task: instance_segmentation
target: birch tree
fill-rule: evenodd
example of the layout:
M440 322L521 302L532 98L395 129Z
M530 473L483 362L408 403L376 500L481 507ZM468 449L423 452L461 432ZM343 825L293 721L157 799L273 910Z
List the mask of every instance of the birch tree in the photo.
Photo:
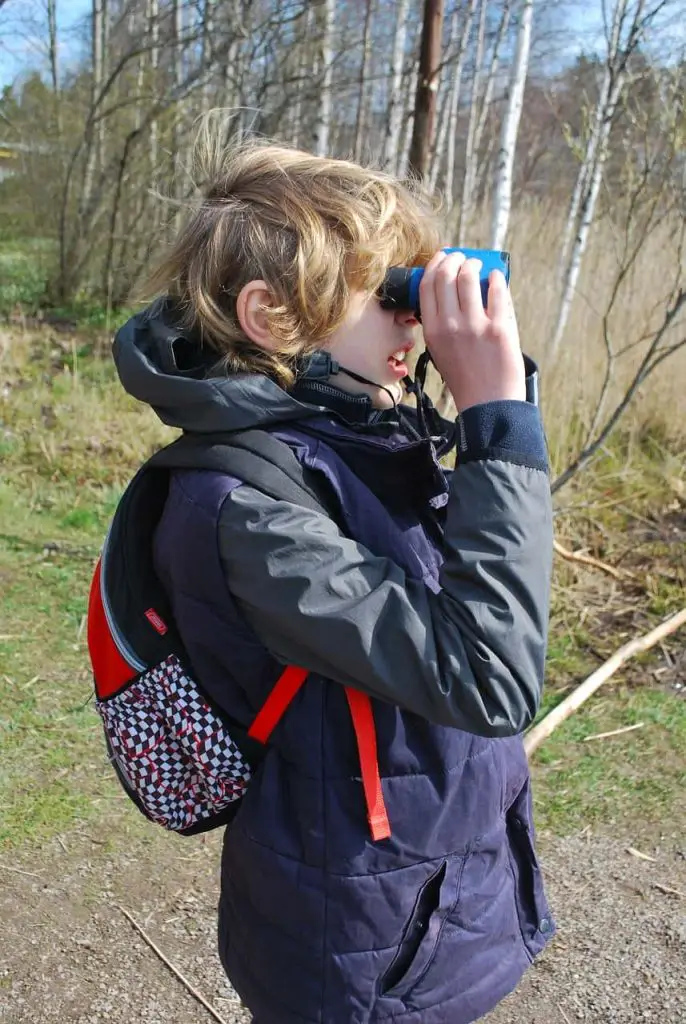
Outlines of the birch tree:
M410 0L398 0L396 15L396 21L389 73L389 88L385 130L381 162L383 167L392 173L397 173L401 152L401 132L403 113L402 83L405 66L405 51Z
M362 158L363 152L365 125L365 115L367 111L367 84L371 57L373 16L374 8L374 0L366 0L366 4L362 44L362 55L358 85L358 100L354 139L354 159L359 162Z
M436 149L437 157L440 157L447 143L445 164L444 191L449 201L453 201L454 193L456 162L457 121L465 58L471 34L475 12L478 0L467 0L465 7L454 9L451 20L450 37L451 57L452 64L447 113L440 126ZM432 172L431 187L436 189L440 170L440 159L435 159ZM461 19L461 31L458 35Z
M683 104L684 69L673 68L662 73L659 84L663 102L656 111L638 111L632 127L639 127L642 137L628 146L622 184L622 196L615 211L616 272L602 309L601 328L605 364L593 412L585 437L577 451L552 483L553 492L558 491L590 463L614 430L650 376L667 360L686 349L686 177L683 158L686 141L686 109ZM671 268L646 303L641 318L636 320L632 333L627 336L622 307L635 287L634 271L656 236ZM617 388L619 372L627 358L633 359L633 369L625 386ZM621 318L622 331L616 331L615 318Z
M316 155L323 156L328 155L331 126L333 70L333 39L335 24L336 0L324 0L323 7L323 27L320 52L321 62L320 92L313 133L313 147Z
M637 51L651 22L665 5L665 0L660 0L646 11L647 0L616 0L607 47L603 78L584 155L580 166L569 209L562 246L561 263L563 270L562 293L548 354L553 358L559 349L570 314L593 220L607 155L611 130L616 120L620 102L626 86L630 59Z
M516 146L523 104L525 87L528 70L533 17L533 0L522 0L515 57L510 76L506 101L506 107L501 126L500 143L497 160L491 241L491 248L498 250L504 247L507 233L512 202L512 191Z
M475 65L470 101L470 109L465 158L465 167L458 223L458 236L459 244L465 244L469 223L471 219L476 183L479 178L480 164L480 154L484 130L491 107L501 55L501 49L509 26L510 8L510 0L504 1L491 53L490 62L482 89L485 33L487 16L488 0L481 0L481 7L476 48Z

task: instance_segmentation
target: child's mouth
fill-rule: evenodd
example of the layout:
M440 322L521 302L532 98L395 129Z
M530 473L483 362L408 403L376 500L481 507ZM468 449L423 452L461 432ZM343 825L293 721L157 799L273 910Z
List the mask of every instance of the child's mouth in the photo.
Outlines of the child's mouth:
M395 375L401 378L407 375L407 368L405 360L406 356L406 350L400 350L391 356L387 360L389 366Z

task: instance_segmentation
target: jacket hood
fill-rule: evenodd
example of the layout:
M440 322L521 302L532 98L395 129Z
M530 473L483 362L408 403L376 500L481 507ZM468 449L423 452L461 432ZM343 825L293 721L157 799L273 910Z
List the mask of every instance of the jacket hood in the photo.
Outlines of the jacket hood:
M324 410L322 406L299 401L264 375L244 373L218 376L212 368L217 362L217 354L181 328L170 300L162 299L132 317L116 334L113 345L113 358L124 389L135 398L150 405L164 424L194 432L229 432L271 427L279 423L320 415Z

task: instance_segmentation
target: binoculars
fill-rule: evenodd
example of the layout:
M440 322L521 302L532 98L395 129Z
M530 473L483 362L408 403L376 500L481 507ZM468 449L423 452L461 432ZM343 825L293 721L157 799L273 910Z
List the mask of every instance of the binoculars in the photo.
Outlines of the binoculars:
M424 267L392 267L387 271L384 281L378 291L382 308L391 309L410 310L421 321L419 286L424 273ZM510 279L510 254L504 251L460 248L444 248L445 253L463 252L467 258L475 258L481 260L480 281L483 305L487 305L488 277L492 270L497 269L503 273L508 284Z

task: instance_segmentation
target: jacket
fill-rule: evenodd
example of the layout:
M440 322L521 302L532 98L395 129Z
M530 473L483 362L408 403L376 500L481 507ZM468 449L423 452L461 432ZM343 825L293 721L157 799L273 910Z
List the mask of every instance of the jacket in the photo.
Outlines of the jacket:
M411 413L377 414L364 398L349 396L305 374L292 394L259 375L215 376L200 346L177 330L167 308L156 308L126 324L115 341L115 359L126 390L152 405L164 421L196 432L266 428L290 445L301 464L326 493L332 517L269 498L238 480L205 471L176 472L156 539L155 559L195 671L220 707L247 727L286 663L306 667L310 676L271 738L267 754L224 841L219 926L220 955L230 979L260 1024L369 1024L389 1018L425 1024L467 1024L489 1011L514 985L553 932L534 849L530 782L520 734L537 712L543 678L552 546L552 519L545 444L538 410L533 403L497 402L465 411L459 419L457 469L446 475L435 454L442 444L419 435ZM379 769L392 835L376 844L369 835L362 796L358 753L343 686L355 687L372 699Z

